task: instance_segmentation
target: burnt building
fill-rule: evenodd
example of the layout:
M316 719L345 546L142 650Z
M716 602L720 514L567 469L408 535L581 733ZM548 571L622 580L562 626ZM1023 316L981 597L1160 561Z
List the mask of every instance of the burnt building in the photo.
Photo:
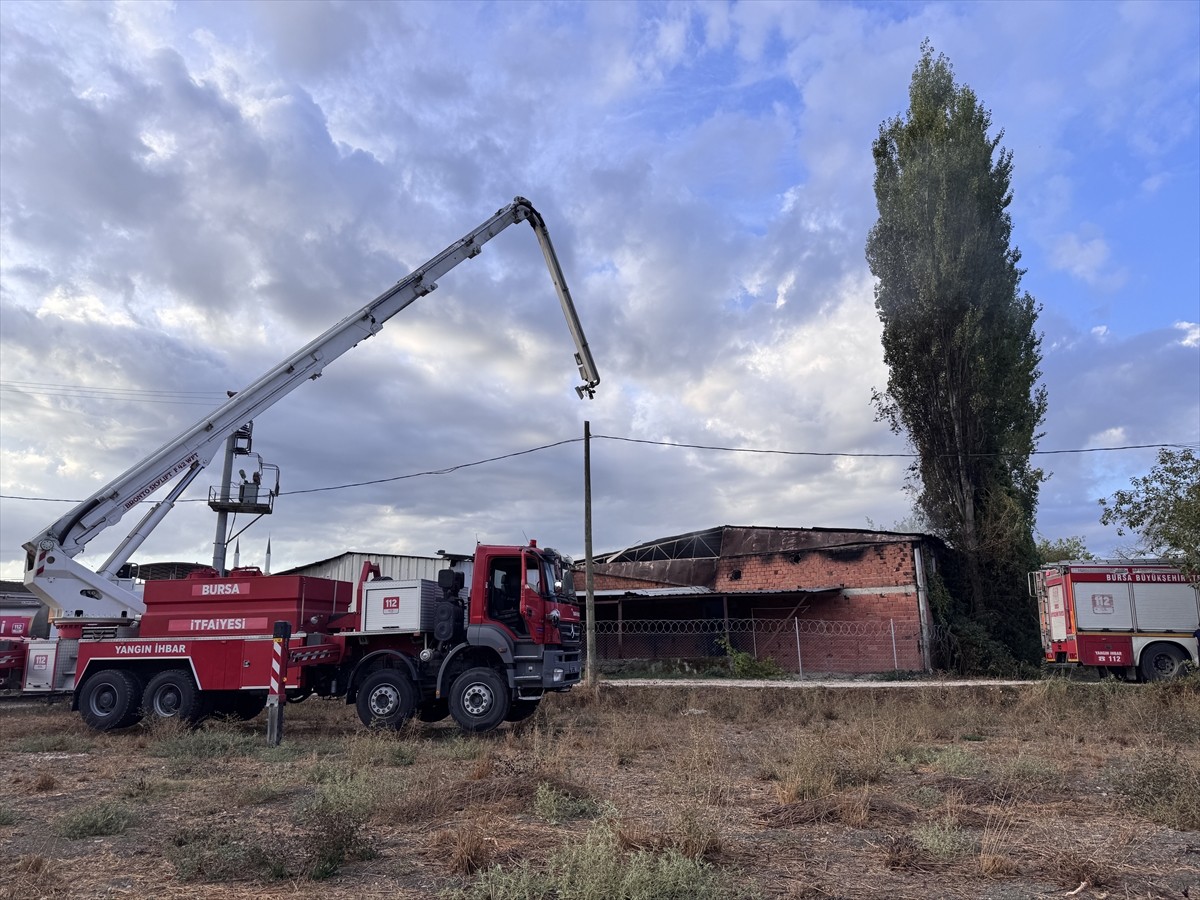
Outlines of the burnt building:
M768 657L792 672L856 673L928 670L931 620L925 579L943 548L938 539L922 534L849 529L722 526L651 541L595 557L598 653L602 660L682 658L701 659L727 651L720 641L759 658Z

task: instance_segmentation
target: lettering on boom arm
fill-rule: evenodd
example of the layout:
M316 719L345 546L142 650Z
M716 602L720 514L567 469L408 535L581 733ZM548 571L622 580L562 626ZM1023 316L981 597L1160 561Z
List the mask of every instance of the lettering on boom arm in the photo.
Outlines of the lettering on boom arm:
M123 505L123 509L127 511L148 497L177 474L187 470L198 461L198 454L193 453L183 460L176 463L169 469L160 475L130 498Z

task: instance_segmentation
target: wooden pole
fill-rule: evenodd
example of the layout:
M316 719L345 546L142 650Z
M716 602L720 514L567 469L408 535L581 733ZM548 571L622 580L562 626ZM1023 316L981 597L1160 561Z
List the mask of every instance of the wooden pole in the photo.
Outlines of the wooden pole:
M584 508L585 546L585 580L586 602L585 611L586 623L586 662L585 683L589 686L596 685L596 648L594 578L592 532L591 478L590 465L590 421L584 421Z

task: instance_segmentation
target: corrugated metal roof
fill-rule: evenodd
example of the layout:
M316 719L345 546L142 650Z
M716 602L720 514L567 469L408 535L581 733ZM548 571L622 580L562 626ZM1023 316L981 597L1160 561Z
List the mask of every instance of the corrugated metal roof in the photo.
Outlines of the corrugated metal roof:
M686 596L711 595L713 591L706 587L693 586L691 587L651 588L643 589L607 589L594 591L595 597L622 597L626 596L651 597Z
M276 574L299 575L326 578L354 583L359 579L364 562L369 560L378 563L382 576L399 580L431 579L436 580L438 571L447 567L445 560L439 557L420 557L389 554L348 552L343 554Z

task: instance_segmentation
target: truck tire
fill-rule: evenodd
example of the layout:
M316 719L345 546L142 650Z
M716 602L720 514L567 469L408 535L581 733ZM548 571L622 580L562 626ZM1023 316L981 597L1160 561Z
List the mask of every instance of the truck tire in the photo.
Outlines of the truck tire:
M449 697L449 711L461 729L470 733L480 733L493 730L503 722L508 714L510 705L509 690L503 676L494 669L483 667L468 669L454 680Z
M145 713L159 720L173 719L190 724L194 724L202 719L206 711L205 698L188 672L181 669L161 671L153 677L147 685L144 696Z
M130 726L141 720L142 685L140 681L131 671L120 669L105 669L94 674L88 678L80 692L79 709L82 718L89 727L99 731L107 731Z
M400 729L415 713L416 692L409 677L404 672L394 669L382 669L369 675L358 690L356 704L360 720L368 727L381 727Z
M1188 655L1179 645L1164 642L1151 644L1144 648L1139 663L1139 670L1144 681L1149 682L1177 677L1183 673L1185 664L1189 659Z
M418 707L417 716L420 721L428 723L433 723L441 721L447 718L450 713L448 700L444 699L439 700L434 700L423 704Z
M516 700L511 703L509 712L506 717L506 721L511 722L520 722L534 715L539 707L541 700L540 698L536 700Z

